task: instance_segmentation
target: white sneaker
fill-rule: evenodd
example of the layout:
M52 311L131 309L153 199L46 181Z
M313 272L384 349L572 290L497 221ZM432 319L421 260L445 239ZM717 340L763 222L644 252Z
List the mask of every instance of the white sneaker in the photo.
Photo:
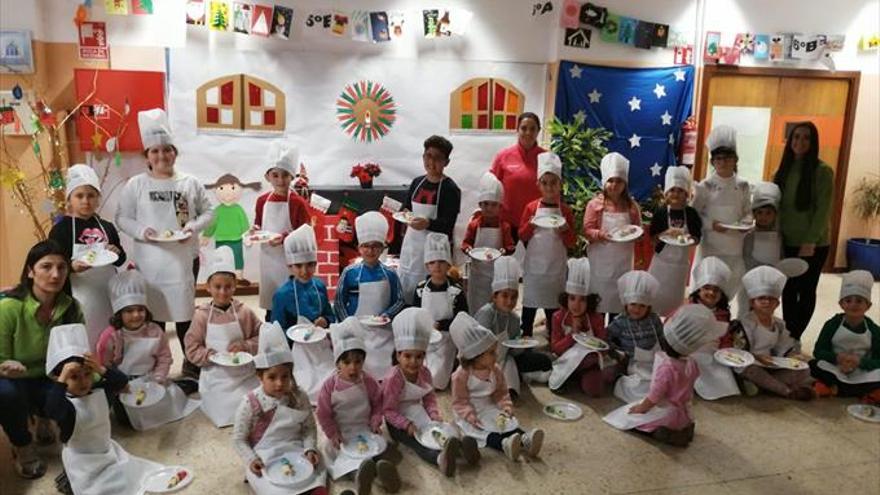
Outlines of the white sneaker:
M544 438L544 432L540 429L534 429L527 433L522 438L522 446L526 453L530 457L537 457L541 450Z
M502 451L511 461L517 461L521 455L522 441L521 435L518 432L502 440Z

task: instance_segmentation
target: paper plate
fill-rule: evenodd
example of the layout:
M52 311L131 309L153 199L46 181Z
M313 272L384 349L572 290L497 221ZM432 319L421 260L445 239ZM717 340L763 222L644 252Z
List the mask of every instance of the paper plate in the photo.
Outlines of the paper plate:
M502 255L501 251L497 249L488 247L477 247L470 250L467 254L474 259L481 261L493 261L498 258Z
M741 221L733 223L719 223L720 226L727 229L741 231L748 231L753 229L755 225L754 219L747 221Z
M216 353L210 356L209 360L216 364L223 366L235 367L247 365L253 361L254 356L246 352L238 352L234 353L228 352L219 352L221 353Z
M310 324L298 324L289 328L286 332L287 335L292 341L303 344L309 344L319 342L326 337L328 333L326 329Z
M591 350L598 351L607 351L610 347L606 342L593 336L582 333L574 333L573 339L578 343Z
M583 414L581 408L574 404L568 402L558 401L557 401L546 404L542 409L544 414L558 420L565 421L574 421L580 419Z
M186 487L193 481L194 475L191 469L181 466L167 466L151 473L144 479L142 488L144 492L151 493L171 493L182 489ZM172 486L168 485L174 481L172 479L181 475L184 477Z
M417 433L417 439L419 443L428 448L436 450L441 450L447 438L455 437L459 436L457 429L452 425L448 423L438 422L430 422Z
M802 370L809 369L809 366L807 362L792 358L774 356L770 358L772 359L773 365L777 368L796 370Z
M369 432L363 432L355 435L350 441L342 443L340 450L348 456L357 459L370 458L380 454L384 451L387 445L385 440L382 436Z
M667 235L662 235L658 238L663 242L675 246L681 247L685 247L690 246L696 244L696 240L691 236L687 234L682 234L677 236Z
M118 260L118 256L115 252L105 249L90 249L74 261L79 261L93 267L98 267L110 265Z
M274 485L286 487L294 487L302 484L311 478L315 467L303 456L302 452L291 452L285 454L268 465L264 470L264 474L269 481Z
M165 230L160 232L154 237L150 238L151 241L160 242L175 242L187 239L191 237L192 233L180 231Z
M809 266L807 262L799 258L785 258L776 263L775 267L787 277L792 278L800 276L807 272Z
M613 242L631 242L641 237L644 232L642 227L635 225L630 225L616 229L609 234L609 239Z
M875 423L880 423L880 407L864 404L854 404L847 406L846 411L852 416L860 420Z
M714 359L719 363L725 366L741 368L754 364L755 360L754 356L747 351L733 348L718 349L714 354Z
M398 211L393 214L392 217L395 220L403 223L408 224L416 217L412 212L408 211Z
M167 388L155 382L136 380L131 381L129 384L130 393L123 393L119 394L120 401L125 405L130 407L141 408L152 406L160 401L164 396Z
M377 327L380 326L384 326L391 322L388 317L379 315L375 316L371 316L367 315L358 317L358 320L364 325Z
M508 432L519 427L518 419L514 416L509 416L498 411L490 408L477 416L485 431L500 433Z
M546 228L554 228L561 227L566 225L566 221L564 217L560 215L551 214L538 216L533 217L531 223L539 227Z
M518 349L522 349L533 348L541 346L543 342L537 338L533 337L521 337L521 338L506 340L502 342L502 345L509 348Z
M280 237L280 234L265 230L257 230L250 234L244 234L243 239L253 244L259 244L268 242L275 238Z
M439 343L442 339L442 333L436 329L432 329L431 332L429 343L431 344L435 344Z

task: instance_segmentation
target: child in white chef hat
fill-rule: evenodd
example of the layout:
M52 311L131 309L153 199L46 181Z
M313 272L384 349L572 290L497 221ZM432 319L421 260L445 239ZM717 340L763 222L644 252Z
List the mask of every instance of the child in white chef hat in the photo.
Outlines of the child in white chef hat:
M692 284L693 289L689 297L689 302L702 304L712 310L719 322L729 323L731 318L730 308L727 293L730 282L731 272L728 266L718 257L711 256L702 259L695 268Z
M504 453L511 461L517 461L523 450L529 457L537 457L543 444L544 432L540 429L534 429L527 433L519 427L518 421L513 416L513 404L501 369L496 362L497 339L491 331L481 325L466 313L459 313L453 321L449 331L457 348L461 365L452 376L452 408L456 418L456 423L466 436L462 441L463 455L469 464L476 464L480 456L476 446L487 446Z

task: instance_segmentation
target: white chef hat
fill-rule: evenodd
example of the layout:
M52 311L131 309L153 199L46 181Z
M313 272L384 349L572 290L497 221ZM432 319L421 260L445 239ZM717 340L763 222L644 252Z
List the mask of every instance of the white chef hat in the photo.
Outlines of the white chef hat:
M706 140L706 145L710 152L713 152L719 148L727 148L732 150L735 152L737 147L736 142L736 131L733 127L726 125L721 125L712 129L712 130Z
M359 244L364 244L372 242L380 242L384 244L387 238L387 234L389 227L386 217L377 211L370 211L356 217L355 222L355 226L357 238Z
M568 269L565 290L566 294L585 296L589 295L590 281L590 262L586 257L574 259L568 259L567 264Z
M663 330L665 339L671 348L683 356L686 356L694 352L705 344L718 337L722 334L723 328L715 318L713 312L702 304L687 304L677 309L673 315L665 322Z
M646 271L638 270L632 270L620 277L617 282L618 290L621 301L624 305L636 303L652 306L657 293L659 289L659 283L654 276Z
M289 173L292 177L296 175L296 171L299 164L299 153L297 148L291 144L282 140L272 141L269 147L267 155L267 165L266 172L275 168L283 170Z
M392 322L395 351L416 350L424 351L427 349L434 323L433 319L428 311L422 308L410 307L399 312Z
M691 188L691 177L690 170L684 166L671 166L666 169L664 185L664 192L667 192L671 189L677 187L689 192Z
M148 150L156 146L173 145L173 136L165 110L158 108L138 112L138 125L144 150Z
M304 263L316 262L318 249L314 230L310 224L303 224L288 235L284 241L284 252L286 261L288 265Z
M91 186L100 194L101 191L99 178L93 168L84 164L76 164L68 168L66 186L66 197L68 198L75 189L81 186Z
M334 362L337 362L342 354L351 350L363 350L366 354L366 348L359 323L356 316L350 316L340 323L331 325L331 337L333 349Z
M873 284L874 282L872 274L868 271L864 270L853 270L842 275L839 299L840 300L853 295L862 297L870 302Z
M488 201L500 203L503 199L503 186L496 176L490 172L486 172L480 177L479 188L478 202Z
M217 273L229 273L234 275L236 273L234 259L234 255L232 249L228 246L220 246L214 250L210 257L208 264L206 277L209 278Z
M503 256L496 259L493 264L493 278L491 288L493 293L505 289L519 289L519 280L521 275L520 266L515 257L511 256Z
M612 178L619 178L628 183L628 176L630 161L618 152L610 152L603 157L600 164L602 185Z
M265 322L261 324L258 337L258 352L254 357L254 364L257 369L267 369L282 364L289 363L293 364L293 357L283 331L278 322Z
M551 173L562 179L562 163L560 157L554 153L549 151L546 151L537 155L537 175L538 181L546 173Z
M727 264L718 257L711 256L702 259L695 269L694 274L693 288L698 289L709 284L718 287L727 294L728 284L730 283L731 271Z
M146 289L146 282L142 274L136 270L125 270L119 272L109 281L109 285L112 311L115 313L129 306L138 305L147 306Z
M765 206L772 206L778 210L781 199L781 190L774 182L758 182L752 186L752 210Z
M487 351L488 349L497 344L497 337L488 329L479 324L473 317L463 311L458 313L451 323L449 329L449 333L452 340L458 350L459 357L463 359L473 359Z
M448 236L446 234L435 232L430 232L427 236L424 249L424 262L427 263L439 260L446 261L447 263L451 263L451 256Z
M743 285L749 299L752 299L764 296L769 296L777 298L781 297L787 278L783 273L774 267L766 266L758 266L745 274L742 279Z
M47 375L53 374L53 370L62 362L72 357L83 357L86 353L90 352L90 348L87 331L83 324L76 323L55 326L51 329L46 354L46 371Z

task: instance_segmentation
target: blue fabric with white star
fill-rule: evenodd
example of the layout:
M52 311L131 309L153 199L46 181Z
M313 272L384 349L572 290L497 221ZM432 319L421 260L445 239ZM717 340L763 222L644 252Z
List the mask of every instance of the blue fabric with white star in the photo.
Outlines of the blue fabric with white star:
M694 66L643 69L599 67L562 60L560 67L554 114L564 122L583 117L589 127L602 127L612 132L613 136L606 145L610 151L617 151L630 160L629 191L640 201L649 197L655 186L663 184L666 166L675 165L682 124L691 114L694 88Z

